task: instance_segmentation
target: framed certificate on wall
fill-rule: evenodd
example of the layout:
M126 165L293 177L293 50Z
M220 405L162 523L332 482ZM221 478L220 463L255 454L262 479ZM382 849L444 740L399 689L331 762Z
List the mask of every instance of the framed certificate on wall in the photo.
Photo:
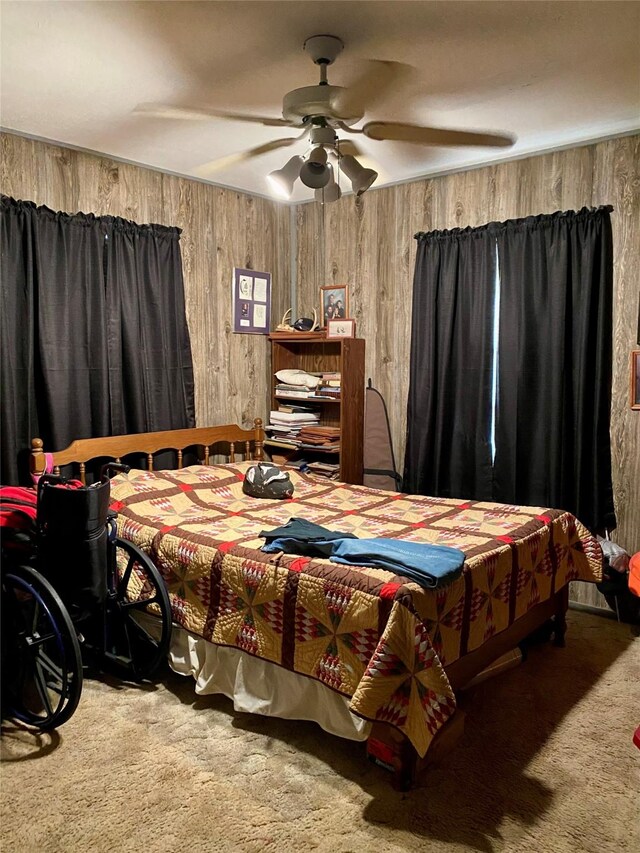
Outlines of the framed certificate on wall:
M257 334L268 335L270 327L271 273L240 268L234 268L233 275L232 294L234 319L233 324L234 333Z
M327 329L326 334L327 338L351 338L355 337L355 319L327 320Z

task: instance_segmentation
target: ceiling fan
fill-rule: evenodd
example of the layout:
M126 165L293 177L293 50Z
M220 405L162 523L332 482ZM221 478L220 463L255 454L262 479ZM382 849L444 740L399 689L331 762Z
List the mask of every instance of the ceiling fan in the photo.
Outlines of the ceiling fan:
M350 179L353 191L359 196L368 189L378 176L374 170L364 168L355 158L362 152L352 140L339 139L337 131L349 134L361 134L370 139L397 141L436 146L510 146L515 142L512 136L435 128L398 122L371 121L358 128L353 126L364 118L365 112L406 75L409 67L401 63L388 61L371 61L367 71L347 88L328 84L327 70L344 48L343 42L334 35L316 35L305 40L304 49L320 69L319 84L295 89L284 95L282 117L257 116L212 109L193 109L150 104L140 104L135 112L166 118L197 120L217 118L256 123L269 127L288 127L302 129L302 134L272 140L245 151L215 160L199 169L200 174L209 173L237 162L253 158L277 149L291 146L308 136L311 149L305 156L294 155L283 168L270 173L268 177L273 189L285 198L290 198L296 178L316 191L316 198L322 202L335 200L342 195L334 170L340 170Z

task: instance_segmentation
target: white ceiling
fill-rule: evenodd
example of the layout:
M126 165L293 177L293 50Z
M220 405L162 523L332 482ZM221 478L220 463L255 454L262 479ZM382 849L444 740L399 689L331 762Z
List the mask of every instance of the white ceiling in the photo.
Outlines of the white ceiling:
M317 83L319 73L301 47L307 36L329 32L342 38L346 49L329 71L329 82L347 86L371 58L407 62L413 69L406 83L366 114L365 121L390 119L440 127L514 133L518 141L512 149L446 149L355 138L380 174L375 186L632 131L640 126L640 2L624 2L374 2L243 2L16 2L1 2L1 83L0 122L4 128L193 177L202 163L291 133L285 130L216 119L200 122L159 119L132 112L141 101L280 116L282 97L289 89ZM217 171L212 182L266 195L265 175L304 149L304 143ZM312 192L301 185L294 200L309 198Z

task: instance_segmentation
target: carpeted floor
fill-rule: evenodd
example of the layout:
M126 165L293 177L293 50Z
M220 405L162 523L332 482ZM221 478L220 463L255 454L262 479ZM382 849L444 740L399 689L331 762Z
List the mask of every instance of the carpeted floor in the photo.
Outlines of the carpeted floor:
M640 850L640 751L632 743L633 730L640 724L640 640L629 626L571 610L566 649L546 645L532 650L526 663L475 688L466 701L467 721L465 736L445 765L426 773L422 787L405 795L391 790L388 773L365 762L363 745L332 738L314 725L234 714L230 701L222 697L197 698L191 681L169 673L161 683L141 688L87 681L77 713L58 733L40 737L10 725L2 727L2 801L0 843L3 853L88 851L258 851L356 853L403 851L510 851L517 853L602 853Z

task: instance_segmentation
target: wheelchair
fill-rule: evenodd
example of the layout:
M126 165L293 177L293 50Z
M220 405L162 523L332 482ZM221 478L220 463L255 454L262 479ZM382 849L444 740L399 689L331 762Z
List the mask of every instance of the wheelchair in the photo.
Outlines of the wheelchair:
M111 462L102 469L98 483L87 487L56 475L44 474L39 480L32 528L25 531L24 515L14 538L6 537L7 525L3 526L1 658L2 662L2 714L43 730L59 726L72 716L81 696L84 669L110 673L137 682L150 678L167 655L171 636L171 607L165 584L151 560L133 544L116 536L116 513L109 509L110 473L129 470L127 466ZM32 509L25 507L27 517Z

